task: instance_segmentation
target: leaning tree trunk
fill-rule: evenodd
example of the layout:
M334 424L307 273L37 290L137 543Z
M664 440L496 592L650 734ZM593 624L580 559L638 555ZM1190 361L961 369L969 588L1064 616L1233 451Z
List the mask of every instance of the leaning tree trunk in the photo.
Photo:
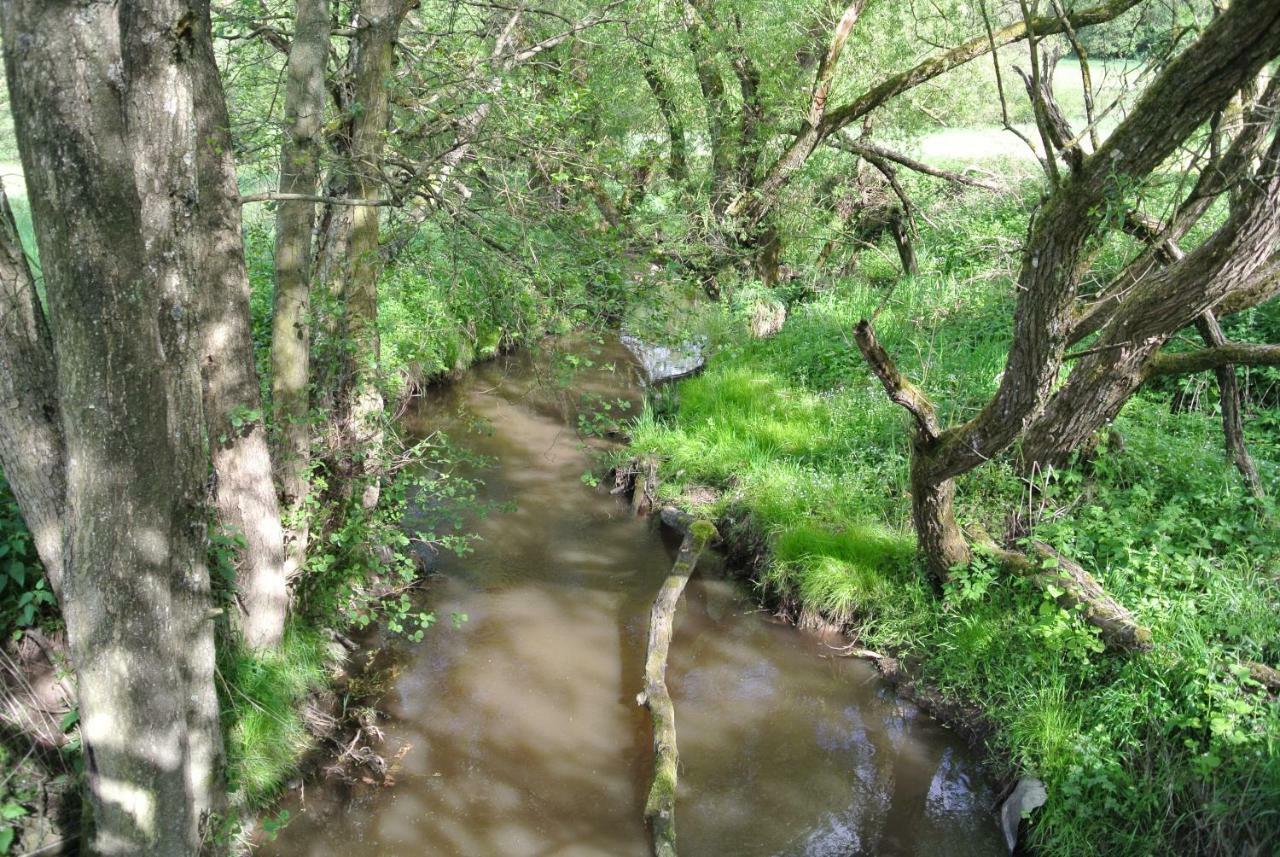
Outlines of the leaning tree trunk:
M1204 243L1176 262L1152 274L1132 288L1120 302L1096 343L1080 357L1062 388L1056 391L1041 415L1028 427L1021 452L1026 467L1059 467L1102 426L1113 417L1149 376L1172 370L1160 362L1159 348L1180 330L1196 321L1233 293L1253 290L1256 280L1268 281L1275 276L1274 246L1280 235L1280 218L1275 215L1280 202L1280 136L1272 144L1259 171L1227 219Z
M197 227L198 186L190 169L199 148L197 78L191 67L201 7L192 3L143 0L126 5L49 0L10 0L0 4L5 66L19 146L30 193L50 309L66 467L63 614L76 673L87 782L94 811L93 852L103 854L183 856L198 853L224 798L219 776L221 744L214 676L212 604L206 563L204 427L199 369L199 297L184 237Z
M310 421L310 306L312 235L315 225L316 206L312 201L282 201L277 208L272 343L272 406L280 437L277 452L283 498L290 523L287 551L286 577L299 573L304 566L309 532L304 508L309 490L311 428ZM289 50L285 103L286 135L281 149L279 187L282 194L315 195L318 186L320 149L325 100L325 71L329 48L330 21L328 0L297 0L295 32Z
M196 218L189 236L198 293L203 302L201 323L204 406L216 483L215 500L220 528L242 538L236 577L239 628L246 644L254 648L278 646L283 634L288 607L283 530L269 451L254 353L250 315L250 287L245 266L238 188L226 107L212 44L208 3L193 3L192 12L193 43L188 62L200 107L196 112L198 140L195 161L198 179Z

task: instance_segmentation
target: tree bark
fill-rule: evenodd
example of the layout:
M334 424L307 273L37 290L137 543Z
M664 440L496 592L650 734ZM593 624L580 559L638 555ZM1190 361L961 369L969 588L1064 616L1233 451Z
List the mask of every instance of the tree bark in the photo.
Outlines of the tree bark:
M645 819L651 830L654 857L676 857L675 803L678 773L678 754L673 703L665 679L668 656L675 614L680 598L701 554L709 542L717 536L716 528L707 520L694 521L686 533L676 561L655 599L651 612L645 671L645 687L636 700L650 709L653 724L654 774L645 807Z
M1043 206L1035 219L1019 276L1012 346L996 395L973 420L942 435L931 469L936 478L948 478L975 468L1011 444L1036 417L1052 392L1070 333L1080 275L1078 269L1088 239L1101 227L1109 198L1119 193L1122 182L1139 180L1149 174L1280 50L1280 8L1263 0L1239 1L1206 28L1199 39L1179 55L1147 91L1131 113L1078 172L1070 174Z
M1043 590L1054 593L1054 600L1065 610L1072 612L1079 611L1084 621L1098 629L1103 642L1110 648L1121 651L1149 651L1152 647L1152 632L1137 621L1130 611L1105 592L1098 580L1077 563L1064 556L1043 541L1032 544L1032 556L989 546L1002 561L1019 574L1025 576Z
M703 31L704 23L696 6L691 0L685 0L683 11L683 23L706 113L712 165L711 172L711 207L717 218L723 213L731 194L730 182L733 174L733 157L728 130L732 123L732 109L726 96L723 80L712 56Z
M1160 270L1130 290L1095 343L1074 366L1066 382L1028 428L1020 451L1026 466L1059 467L1107 421L1111 419L1149 376L1161 373L1213 368L1230 363L1266 362L1280 357L1280 350L1272 346L1245 347L1226 345L1188 354L1158 354L1159 349L1180 329L1191 324L1233 291L1252 289L1255 281L1276 276L1273 248L1280 237L1280 140L1276 138L1259 171L1259 180L1250 186L1225 223L1211 237L1175 265Z
M273 416L280 435L277 454L283 500L289 523L285 577L299 574L304 566L309 535L305 509L309 488L311 428L310 421L310 306L312 235L317 217L314 200L282 201L277 210L271 359ZM331 24L328 0L296 0L294 36L289 49L285 103L286 132L280 155L279 193L306 196L318 193L320 148L326 97L325 74Z
M9 483L43 565L52 591L61 599L63 571L63 538L65 491L65 457L58 402L53 344L44 312L8 200L0 186L0 465Z
M653 95L668 132L669 152L668 175L674 182L685 182L688 177L687 146L683 120L665 79L647 52L641 50L639 56L643 75Z
M1219 388L1219 397L1226 452L1240 473L1252 495L1261 498L1264 494L1259 473L1248 451L1244 436L1242 396L1237 377L1235 364L1224 364L1214 369ZM1207 345L1213 348L1221 348L1228 343L1214 313L1210 310L1196 320L1196 327ZM1280 348L1276 348L1276 361L1280 364Z
M212 43L208 3L191 3L192 50L189 61L198 107L195 111L197 142L195 154L198 204L189 243L202 309L202 370L204 409L216 485L214 496L220 528L244 539L237 558L237 622L245 644L253 648L277 647L283 635L288 608L283 529L269 450L258 374L254 355L250 313L250 287L245 265L239 194L226 106Z
M219 777L221 743L214 675L212 604L206 563L204 426L199 368L199 285L184 241L197 223L198 186L193 169L198 146L198 75L192 68L202 4L143 0L119 9L115 3L62 0L10 0L0 5L5 66L48 295L66 465L63 613L76 672L88 787L94 811L94 853L162 856L197 854L224 799Z
M918 545L928 571L938 583L948 580L951 568L969 563L971 556L969 545L954 516L955 482L949 478L938 479L931 473L931 455L937 446L940 428L933 405L900 371L891 357L878 341L870 322L865 320L857 325L854 332L859 349L891 400L905 409L916 423L912 438L911 485L913 520L917 533Z
M380 384L380 341L377 324L379 277L382 269L379 248L380 207L354 206L350 210L349 255L342 293L344 347L347 355L338 400L346 455L359 457L363 464L347 466L348 475L364 477L361 500L364 509L374 509L381 494L377 461L383 440L382 415L384 404ZM359 27L354 40L353 101L360 107L351 124L351 157L355 197L372 198L381 186L381 167L390 115L389 82L399 28L412 3L405 0L360 0Z

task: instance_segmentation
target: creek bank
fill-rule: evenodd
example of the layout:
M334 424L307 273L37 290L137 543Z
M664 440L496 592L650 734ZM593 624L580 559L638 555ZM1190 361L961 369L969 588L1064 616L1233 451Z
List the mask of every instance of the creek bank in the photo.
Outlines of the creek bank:
M751 585L761 605L797 628L836 634L850 643L843 649L832 647L832 657L852 657L869 661L894 692L965 739L974 752L1000 771L1000 801L991 809L1001 820L1010 853L1016 852L1020 814L1010 815L1028 783L1043 785L1039 780L1018 775L1012 757L998 754L991 741L998 725L976 704L950 697L920 677L920 656L899 650L890 655L858 647L859 633L851 622L835 619L801 605L800 601L766 585L761 570L772 561L767 538L750 524L750 515L724 512L713 519L711 544L727 559L726 569ZM682 534L686 543L695 538L694 531L719 498L716 491L700 485L685 490L675 504L658 506L658 463L654 455L643 455L610 467L604 477L615 484L610 494L629 496L632 514L652 515L657 524ZM654 830L654 854L675 857L675 822L663 813L672 811L675 776L672 772L672 802L650 800L657 821L649 820ZM669 742L669 768L675 766L675 729L671 723ZM669 637L669 616L667 636L662 646L663 669ZM672 720L668 695L663 717ZM659 731L659 713L654 712L655 733ZM658 775L654 777L654 793L659 791ZM1043 805L1043 801L1027 807L1028 812ZM658 616L658 601L654 601L654 616ZM685 585L681 582L674 599Z
M773 561L764 535L751 527L749 515L724 512L714 520L712 544L727 558L726 568L752 585L762 606L798 628L833 633L850 642L843 650L833 646L832 657L852 657L869 661L894 692L963 737L973 751L1000 771L1000 801L991 809L1000 819L1010 853L1014 853L1018 845L1021 812L1018 807L1029 784L1036 784L1042 797L1044 788L1040 780L1019 775L1012 757L998 753L991 740L998 726L978 704L950 697L920 677L920 656L899 650L890 655L858 647L859 633L851 622L837 620L801 605L799 600L768 587L759 571ZM631 512L649 515L658 499L657 459L650 455L630 459L609 469L607 475L615 484L611 494L630 495ZM672 528L690 541L704 513L718 501L717 491L698 486L684 492L674 505L664 505L653 518L661 526ZM675 822L662 812L673 814L673 799L668 802L649 800L653 808L654 854L675 857ZM669 746L670 767L675 765L675 730L672 725ZM1028 813L1044 805L1043 798L1024 807ZM655 733L659 729L659 714L654 712ZM669 695L663 714L669 719ZM659 780L655 774L654 793L659 791ZM663 666L666 659L666 645L662 646ZM654 613L657 618L658 604L655 600Z
M340 855L371 846L381 853L626 855L650 853L642 812L654 740L649 714L634 703L644 674L645 629L655 592L671 570L673 544L584 476L600 440L573 430L597 402L636 398L637 376L615 341L577 354L588 367L567 391L548 385L544 354L518 352L478 367L458 384L440 387L405 415L408 436L438 431L486 462L483 497L505 508L468 526L481 538L465 559L442 554L419 604L440 616L461 615L460 628L443 621L418 645L404 646L406 661L383 701L386 757L411 745L394 790L327 780L285 800L294 820L263 855ZM850 853L878 842L894 853L927 853L944 840L975 856L1002 852L989 810L994 791L960 741L888 691L869 666L849 660L821 659L822 642L766 615L720 571L720 557L705 556L706 568L689 582L670 653L669 678L680 712L680 854Z
M849 642L847 648L833 648L831 657L854 657L869 661L898 694L963 737L972 749L1007 770L1011 760L995 757L989 740L996 732L995 723L978 705L950 698L919 678L920 656L899 650L888 650L888 654L858 647L859 637L856 622L838 619L802 604L797 597L768 586L762 571L773 561L766 536L753 526L747 512L729 509L711 519L718 532L711 545L726 558L726 570L752 587L760 605L801 630L829 632ZM608 476L619 486L612 493L630 496L632 510L658 508L656 462L651 456L630 459L610 469ZM712 506L719 497L711 488L697 487L687 491L672 505L660 506L656 521L682 534L687 534L692 523ZM1013 778L1004 778L1006 790L1012 788Z

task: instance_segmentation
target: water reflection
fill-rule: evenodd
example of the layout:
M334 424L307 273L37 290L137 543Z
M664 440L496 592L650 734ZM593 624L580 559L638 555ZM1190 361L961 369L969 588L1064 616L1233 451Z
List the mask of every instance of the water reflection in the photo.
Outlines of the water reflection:
M484 476L486 500L515 501L517 509L477 523L483 540L466 560L441 556L423 599L442 621L404 655L404 669L385 702L388 754L408 746L394 789L314 783L288 803L298 817L263 854L288 855L486 855L646 855L649 847L641 819L650 761L649 718L634 700L640 685L649 605L674 556L674 542L580 480L589 460L575 431L578 391L636 399L626 352L611 343L596 363L615 362L622 372L591 372L569 393L555 387L548 364L520 354L480 368L411 413L408 426L424 433L439 427L498 463ZM740 587L721 578L713 558L695 575L678 618L668 677L676 704L682 767L678 820L681 855L997 855L1002 849L990 808L995 797L956 738L886 692L870 667L858 661L826 658L823 644L761 614ZM470 619L457 630L446 619L455 610Z

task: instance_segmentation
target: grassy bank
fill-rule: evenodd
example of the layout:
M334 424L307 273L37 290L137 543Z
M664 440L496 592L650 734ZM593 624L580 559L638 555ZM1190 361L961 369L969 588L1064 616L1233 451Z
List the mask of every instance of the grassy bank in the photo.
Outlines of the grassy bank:
M1128 659L1105 652L1094 630L1058 607L1050 597L980 557L936 595L915 562L906 483L908 431L904 411L888 402L851 339L854 322L877 312L878 337L951 422L965 419L993 392L1003 366L1012 310L1011 273L1025 221L1025 199L935 201L921 237L921 276L900 278L891 248L866 254L858 272L813 292L800 288L784 331L768 341L751 341L731 309L719 318L721 347L704 373L678 387L676 405L647 411L633 430L634 450L658 455L666 499L715 496L713 512L765 546L758 584L810 613L851 628L867 646L899 651L917 661L921 678L954 699L978 704L994 721L993 754L1016 774L1040 776L1048 786L1049 802L1033 819L1030 842L1046 854L1264 853L1280 839L1280 706L1243 675L1240 660L1280 661L1280 592L1275 563L1280 547L1272 503L1253 501L1224 457L1211 377L1145 392L1125 408L1093 466L1069 471L1034 497L1005 461L995 461L959 481L960 522L1003 533L1007 515L1020 510L1035 534L1090 568L1155 633L1155 651ZM1277 489L1275 417L1265 375L1256 375L1250 441L1268 486ZM1270 327L1272 309L1234 323Z

